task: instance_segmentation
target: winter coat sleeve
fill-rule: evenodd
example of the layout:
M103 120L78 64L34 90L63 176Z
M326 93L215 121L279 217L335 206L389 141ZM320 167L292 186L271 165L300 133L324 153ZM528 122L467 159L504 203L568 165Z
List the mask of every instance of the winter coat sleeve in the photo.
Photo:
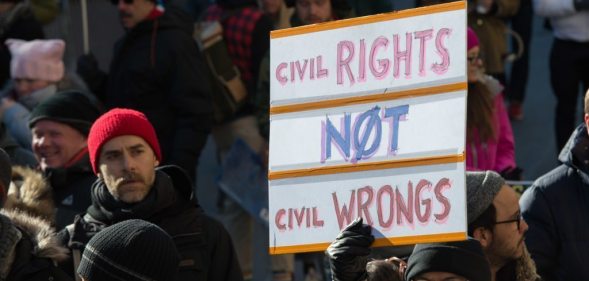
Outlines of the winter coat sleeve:
M544 281L557 280L557 278L554 274L556 271L559 251L559 247L558 243L559 239L555 224L555 219L543 192L535 184L523 194L519 201L523 217L529 227L526 236L525 242L537 267L537 271Z
M535 13L540 16L545 17L560 17L570 15L576 13L574 6L573 0L533 0L533 5Z
M243 281L243 277L230 236L221 223L205 215L205 228L207 228L209 248L210 250L209 255L210 259L209 263L208 276L207 280L212 281Z
M494 170L500 172L510 168L516 168L515 159L515 146L512 128L506 111L502 94L497 94L494 101L495 103L495 111L496 119L498 122L498 129L497 152Z
M30 150L32 146L31 145L32 136L28 125L28 121L30 114L29 110L19 103L15 103L5 111L3 117L3 121L6 127L8 133L18 142L20 146Z
M174 127L172 141L173 149L169 158L166 162L176 164L183 168L193 177L200 153L204 146L212 125L212 111L211 88L208 82L203 61L194 41L189 36L182 36L177 45L172 51L167 83L169 87L170 103L176 116L176 124L169 124Z

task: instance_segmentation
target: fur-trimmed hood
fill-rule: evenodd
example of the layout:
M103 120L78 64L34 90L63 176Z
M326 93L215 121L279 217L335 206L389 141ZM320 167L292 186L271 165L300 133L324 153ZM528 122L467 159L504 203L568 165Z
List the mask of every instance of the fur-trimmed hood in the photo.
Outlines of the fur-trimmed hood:
M54 224L55 212L55 206L52 197L52 191L49 184L41 172L29 168L18 166L13 166L12 183L8 191L7 200L3 209L10 210L19 210L27 213L32 216L36 216L45 220L50 224Z
M496 281L540 281L541 279L537 272L536 268L535 263L532 259L524 242L523 247L523 253L521 257L517 259L512 261L507 264L497 272L496 277Z
M0 268L0 278L7 276L11 269L18 264L25 264L29 262L28 260L20 260L21 255L18 244L23 243L25 238L32 244L32 249L30 253L33 258L46 258L51 260L55 263L66 260L69 256L69 250L60 245L53 228L45 221L39 218L31 216L23 212L16 210L0 210L0 218L3 227L2 232L15 234L9 237L1 236L4 238L0 242L0 259L2 262Z
M523 244L523 255L517 260L516 267L516 277L518 281L533 281L540 280L540 276L537 273L535 262L532 259L525 244Z

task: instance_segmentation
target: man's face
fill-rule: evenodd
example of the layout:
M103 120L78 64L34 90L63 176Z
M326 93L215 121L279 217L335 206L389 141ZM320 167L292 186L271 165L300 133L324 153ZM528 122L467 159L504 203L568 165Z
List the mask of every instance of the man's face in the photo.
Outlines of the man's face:
M492 240L485 250L491 263L496 265L503 264L507 262L521 257L524 250L524 235L528 228L527 224L521 217L518 224L517 218L521 215L518 202L518 197L515 191L506 184L500 190L493 202L496 210L496 222L500 222L494 226Z
M271 15L276 15L279 13L283 0L261 0L261 7L264 13Z
M131 29L141 22L144 21L154 8L155 7L155 3L148 0L131 0L131 3L128 4L126 0L118 0L117 6L122 26L126 29Z
M333 19L332 11L331 0L296 0L296 11L297 15L304 25L324 22L329 21Z
M136 203L142 201L150 191L155 179L155 168L159 163L152 149L144 139L133 135L125 135L111 139L103 145L99 157L99 172L98 176L103 180L112 196L118 200L127 203Z
M50 120L39 120L31 130L32 134L32 148L36 158L39 163L42 170L49 168L59 168L63 167L86 146L86 137L76 130L68 125Z
M453 273L443 272L430 272L422 274L421 274L415 278L409 281L467 281L467 279L461 276L457 275Z

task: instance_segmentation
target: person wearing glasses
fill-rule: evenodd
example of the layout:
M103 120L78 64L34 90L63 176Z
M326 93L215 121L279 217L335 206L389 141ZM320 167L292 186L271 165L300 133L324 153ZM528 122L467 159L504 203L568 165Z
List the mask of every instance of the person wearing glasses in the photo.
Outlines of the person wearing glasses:
M161 144L164 164L175 164L184 169L194 181L198 159L212 125L212 92L204 62L192 35L194 27L192 18L182 10L162 0L111 0L118 10L121 23L127 33L115 44L112 61L108 75L99 70L95 57L90 54L80 57L77 70L87 83L92 91L103 101L107 109L118 107L130 108L143 112L154 126Z
M528 252L524 240L528 225L521 215L516 192L510 187L498 173L491 171L478 172L466 172L468 236L478 240L490 267L490 279L484 280L499 281L538 281L539 277L536 271L535 265ZM369 226L363 225L357 220L344 229L326 251L331 267L331 271L336 281L347 281L370 280L362 278L370 277L368 258L370 251L369 247L374 240ZM405 280L482 280L465 275L455 271L448 271L458 276L435 277L410 274L413 259L409 257L406 270L401 263L397 267L398 272L404 273ZM439 261L454 261L452 255L448 254L444 257L440 256ZM444 268L438 267L435 271L444 272ZM390 281L397 280L398 276L391 276ZM463 267L472 267L466 263L462 263ZM418 245L411 256L415 255Z
M509 280L526 281L539 280L534 263L528 252L524 241L525 235L529 228L526 222L522 217L517 194L505 181L500 175L492 171L466 173L468 235L478 240L481 244L484 252L490 263L492 275L492 281L505 281Z
M558 159L561 165L537 179L531 187L525 191L520 200L523 216L530 226L530 230L527 235L526 242L531 254L537 265L539 273L544 280L589 280L589 268L586 264L589 259L589 221L587 217L589 210L589 156L587 152L589 140L589 90L584 96L584 122L577 127L571 135L566 145L561 151Z
M479 39L472 29L468 28L467 35L467 74L468 84L467 117L466 164L467 170L476 171L492 170L497 172L507 179L520 180L522 170L517 167L515 160L515 144L511 125L506 111L502 92L503 86L494 78L484 73L483 62L480 58Z

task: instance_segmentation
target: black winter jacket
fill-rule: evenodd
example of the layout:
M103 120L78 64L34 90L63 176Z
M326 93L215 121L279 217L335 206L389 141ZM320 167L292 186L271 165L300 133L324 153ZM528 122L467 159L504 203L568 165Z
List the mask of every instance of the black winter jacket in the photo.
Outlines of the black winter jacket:
M589 137L585 124L578 126L559 156L559 160L562 164L538 179L521 197L520 204L523 216L529 227L526 236L526 244L535 262L539 273L543 280L589 280L589 268L586 264L589 259Z
M208 83L206 70L203 59L192 36L193 28L192 18L173 6L168 6L165 13L154 21L143 21L127 32L125 36L115 44L113 59L111 63L104 100L106 108L121 107L136 109L144 113L155 128L162 150L164 163L175 164L183 168L194 178L197 161L212 125L212 112L211 87Z
M91 168L87 151L78 161L68 168L47 169L44 173L48 180L52 189L54 203L56 208L55 222L57 231L62 229L73 222L76 215L85 212L87 208L91 205L91 186L96 181L96 177Z
M129 219L140 219L148 221L157 225L167 232L173 239L181 256L180 268L177 280L242 281L242 275L231 240L227 232L221 224L205 214L192 196L192 185L184 171L174 166L165 166L157 169L155 182L150 192L142 202L130 205L115 200L110 194L101 180L97 180L92 190L92 205L88 209L86 214L77 217L74 224L59 233L60 240L71 249L83 251L84 246L98 232L108 226ZM69 261L65 265L64 270L73 274L73 262Z
M18 211L14 211L2 210L0 216L0 246L0 279L11 281L45 281L49 280L58 281L68 281L73 280L54 265L57 262L66 259L68 255L68 250L60 245L55 237L55 233L48 223L40 219Z

